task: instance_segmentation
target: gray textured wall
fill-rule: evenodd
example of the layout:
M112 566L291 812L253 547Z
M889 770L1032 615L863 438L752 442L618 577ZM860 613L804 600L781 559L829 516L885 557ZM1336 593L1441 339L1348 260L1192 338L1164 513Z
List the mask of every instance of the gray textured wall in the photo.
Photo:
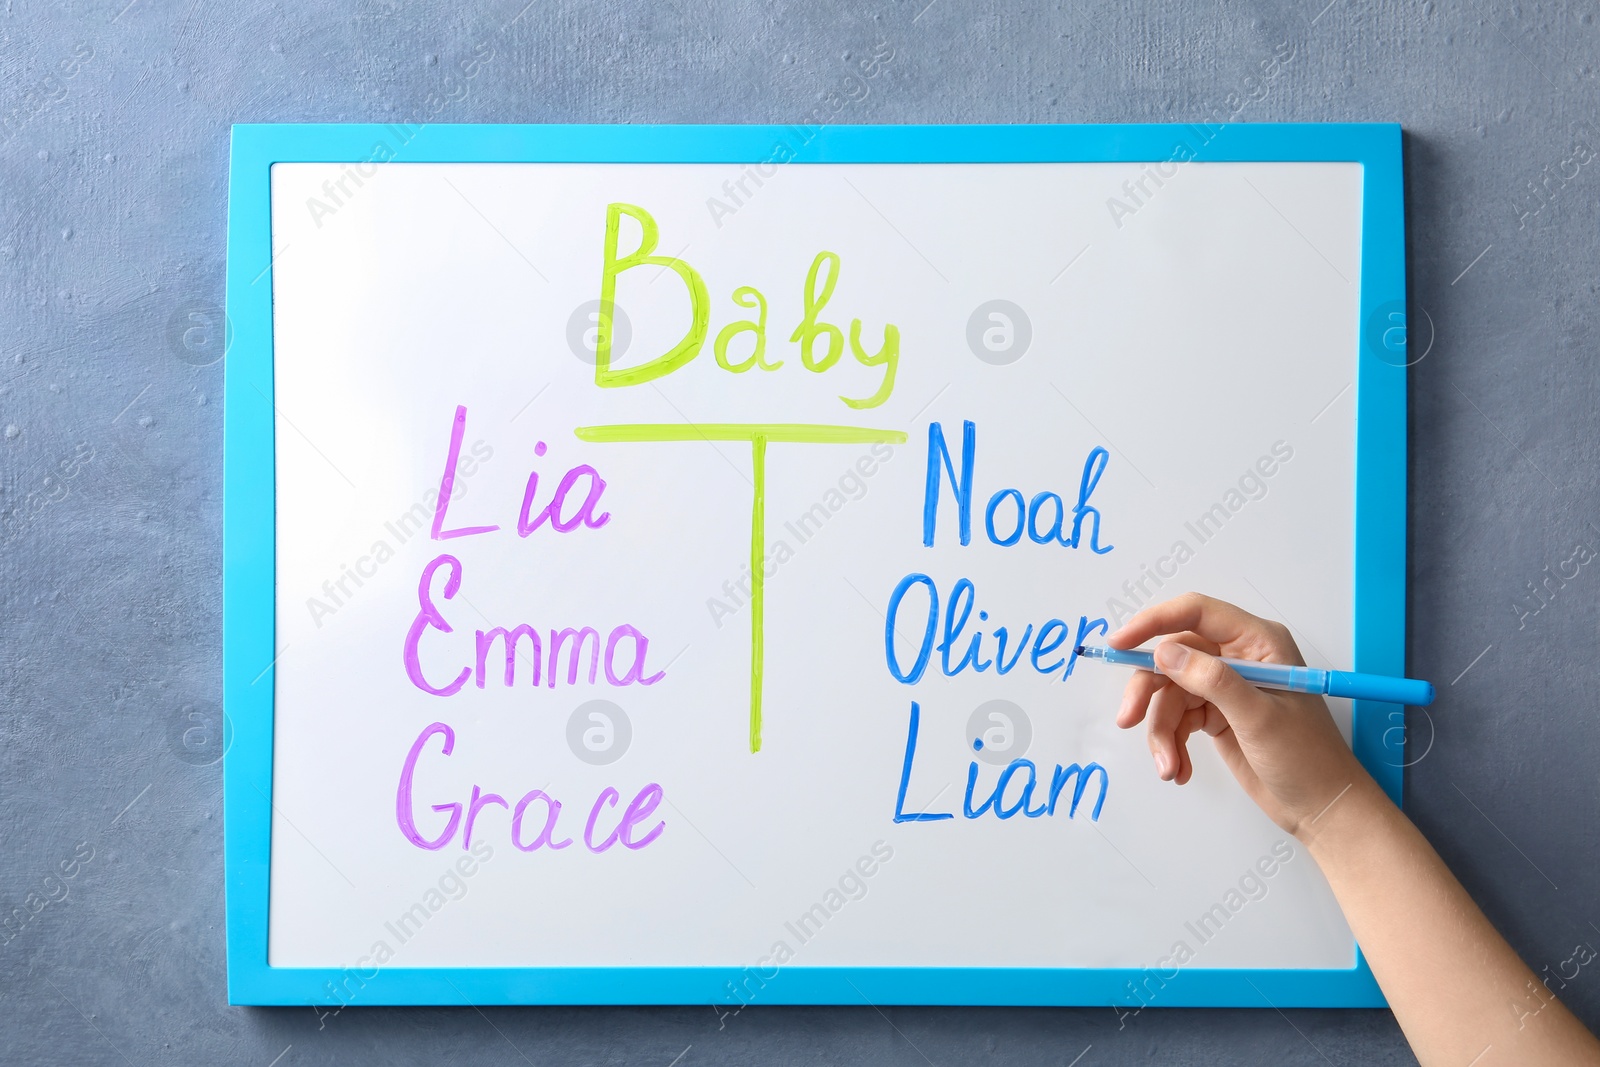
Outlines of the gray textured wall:
M1411 538L1412 670L1443 687L1431 719L1412 719L1407 807L1535 970L1567 958L1576 942L1600 943L1595 644L1600 567L1529 593L1582 544L1600 551L1595 485L1597 214L1597 24L1585 3L1490 0L1163 0L1157 3L881 0L739 5L701 0L601 5L550 0L489 5L105 0L50 6L15 0L0 15L0 648L0 911L51 901L0 939L0 1057L8 1062L313 1064L572 1063L1195 1064L1412 1063L1388 1012L1147 1011L1120 1030L1112 1010L749 1009L720 1027L711 1009L352 1010L320 1020L311 1009L247 1010L224 1004L221 779L214 734L220 713L221 348L207 328L223 295L228 124L241 121L798 122L820 107L843 123L1193 120L1241 95L1240 121L1384 120L1407 126L1412 353ZM841 93L848 59L885 42L895 54L861 100ZM1564 994L1586 1022L1600 1025L1600 971L1584 970ZM1284 39L1296 57L1256 100L1244 78ZM470 83L448 77L484 41L494 57Z

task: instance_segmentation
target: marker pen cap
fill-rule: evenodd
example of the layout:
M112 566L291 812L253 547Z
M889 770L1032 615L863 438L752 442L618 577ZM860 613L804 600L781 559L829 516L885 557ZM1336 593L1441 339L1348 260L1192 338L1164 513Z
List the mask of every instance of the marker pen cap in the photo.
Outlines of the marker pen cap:
M1369 700L1411 706L1426 706L1431 704L1436 696L1433 684L1427 681L1329 670L1327 691L1330 696Z

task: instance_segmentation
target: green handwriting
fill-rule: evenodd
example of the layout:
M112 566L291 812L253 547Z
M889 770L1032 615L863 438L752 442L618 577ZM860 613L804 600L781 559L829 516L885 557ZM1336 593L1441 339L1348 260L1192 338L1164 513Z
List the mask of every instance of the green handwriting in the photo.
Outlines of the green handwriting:
M691 362L703 349L709 328L710 311L708 291L702 276L682 258L654 254L659 242L659 225L644 207L618 202L607 207L596 341L595 383L602 389L642 384L668 375ZM612 367L617 278L626 271L641 266L657 266L677 273L684 283L690 305L690 328L670 350L624 370ZM799 345L800 362L809 371L822 374L838 363L846 348L846 336L841 327L822 318L843 270L839 255L823 250L814 257L803 287L803 315L789 339ZM739 319L722 328L712 344L717 365L737 374L756 368L768 372L780 369L785 361L766 359L768 301L753 285L734 288L731 299L738 307L757 310L755 319ZM875 392L865 398L838 397L847 406L858 410L876 407L888 400L894 386L900 352L900 330L892 323L883 326L883 341L876 352L868 352L861 342L862 319L851 319L847 347L861 367L883 367L883 376ZM624 214L641 225L639 246L631 253L619 255L620 226ZM729 358L729 345L745 333L751 334L752 351L736 363ZM817 354L819 340L823 351Z

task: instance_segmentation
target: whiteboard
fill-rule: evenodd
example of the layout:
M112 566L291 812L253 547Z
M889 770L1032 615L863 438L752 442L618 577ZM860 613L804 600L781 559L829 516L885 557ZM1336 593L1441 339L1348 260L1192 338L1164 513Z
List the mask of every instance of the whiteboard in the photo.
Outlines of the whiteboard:
M1203 740L1189 787L1158 782L1142 734L1112 724L1125 673L1069 655L1144 604L1195 588L1287 621L1311 662L1346 667L1356 660L1357 403L1363 304L1363 165L1354 161L978 162L406 162L275 162L270 171L274 574L266 968L340 972L341 1003L403 970L683 969L726 976L725 1002L777 1002L809 972L1055 969L1092 972L1341 971L1358 966L1354 941L1311 857L1254 808ZM687 360L661 374L667 353L686 344Z

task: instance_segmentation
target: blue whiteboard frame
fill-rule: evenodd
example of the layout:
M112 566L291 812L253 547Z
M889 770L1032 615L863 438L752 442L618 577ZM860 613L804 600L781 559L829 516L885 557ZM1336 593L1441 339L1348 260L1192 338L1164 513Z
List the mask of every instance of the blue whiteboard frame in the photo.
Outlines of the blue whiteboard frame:
M1354 550L1354 670L1389 675L1404 674L1406 503L1405 285L1401 130L1394 124L1286 124L1033 126L701 126L285 124L233 126L230 172L226 303L233 334L226 362L225 405L223 619L224 704L234 739L224 758L226 901L229 1002L248 1005L741 1004L732 990L750 976L734 967L384 968L371 976L352 969L271 967L267 960L275 658L275 484L270 173L275 162L367 162L385 144L396 162L594 162L753 163L769 160L780 142L794 153L793 163L1162 162L1173 158L1175 137L1200 146L1194 159L1215 162L1355 162L1363 166ZM1090 1005L1139 1008L1132 989L1151 975L1137 969L788 967L759 987L756 1004ZM1383 1007L1386 1002L1359 950L1348 969L1184 969L1163 984L1153 1006L1303 1007ZM1352 742L1356 755L1397 803L1401 800L1404 709L1374 702L1356 702Z

